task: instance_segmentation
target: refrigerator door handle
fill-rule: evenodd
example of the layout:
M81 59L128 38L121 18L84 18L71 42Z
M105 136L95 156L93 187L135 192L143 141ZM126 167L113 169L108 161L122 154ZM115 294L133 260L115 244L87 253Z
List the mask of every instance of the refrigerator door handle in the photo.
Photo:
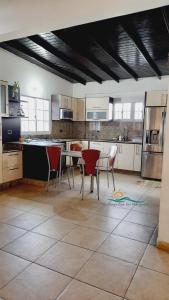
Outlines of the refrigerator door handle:
M164 140L164 133L165 121L166 117L166 113L165 109L162 113L162 118L160 132L160 141L162 150L163 152Z

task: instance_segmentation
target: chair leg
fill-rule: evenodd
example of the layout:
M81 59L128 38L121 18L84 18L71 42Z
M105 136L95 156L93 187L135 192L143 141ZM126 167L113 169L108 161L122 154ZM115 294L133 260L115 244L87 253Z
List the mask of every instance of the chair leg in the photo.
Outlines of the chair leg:
M84 198L84 175L82 175L82 201Z
M114 190L115 192L115 185L114 172L112 170L112 177Z
M47 193L49 189L50 173L50 169L48 172L48 180L45 190L46 188Z
M97 183L97 189L98 199L99 201L99 182L100 180L99 175L98 173L96 177Z
M108 167L106 172L107 174L107 183L109 189L109 172Z
M67 168L67 174L69 187L71 189L70 179L69 172L69 168Z
M72 165L72 175L73 187L74 189L74 167Z

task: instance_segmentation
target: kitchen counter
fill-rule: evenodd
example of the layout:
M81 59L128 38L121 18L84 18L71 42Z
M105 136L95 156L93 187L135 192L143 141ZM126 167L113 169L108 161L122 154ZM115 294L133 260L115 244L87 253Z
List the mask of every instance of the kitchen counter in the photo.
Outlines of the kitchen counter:
M142 144L142 139L134 139L126 141L122 140L122 141L117 140L103 139L73 139L69 138L71 139L57 139L45 140L41 139L37 140L33 140L33 139L29 141L19 142L12 142L11 144L25 145L47 147L56 145L57 143L58 145L66 142L81 141L86 141L91 142L89 141L96 142L108 142L113 143L138 144Z

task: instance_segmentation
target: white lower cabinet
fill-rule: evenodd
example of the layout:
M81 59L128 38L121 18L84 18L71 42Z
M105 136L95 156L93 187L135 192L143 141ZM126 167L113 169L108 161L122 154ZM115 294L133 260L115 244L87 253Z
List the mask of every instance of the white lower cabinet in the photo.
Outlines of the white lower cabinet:
M22 157L22 151L15 151L13 152L7 152L2 154L2 174L4 184L6 182L7 182L19 179L23 177Z
M140 172L141 170L141 159L142 145L138 144L117 143L105 142L90 142L90 148L97 149L104 153L109 154L112 146L117 146L117 152L114 167L116 169L127 170L132 171L136 171ZM102 159L100 163L101 166L103 170L107 170L107 159Z
M142 145L136 144L134 146L134 168L133 166L134 171L140 171L141 169L141 161L142 149Z
M104 142L94 141L90 141L89 145L90 149L95 149L100 151L103 153L109 154L112 146L117 146L117 152L114 167L116 169L133 171L137 171L140 172L141 170L141 161L142 145L138 144L118 143ZM84 149L88 149L88 141L73 141L71 142L67 142L67 150L70 150L70 144L75 143L81 143L83 148ZM105 170L107 169L107 158L105 159L100 159L99 163L100 167L100 169ZM65 159L67 160L67 164L70 164L70 158L68 157Z
M118 146L118 151L117 158L118 156L117 165L118 169L131 170L133 170L133 166L134 150L134 144L127 144L119 143Z

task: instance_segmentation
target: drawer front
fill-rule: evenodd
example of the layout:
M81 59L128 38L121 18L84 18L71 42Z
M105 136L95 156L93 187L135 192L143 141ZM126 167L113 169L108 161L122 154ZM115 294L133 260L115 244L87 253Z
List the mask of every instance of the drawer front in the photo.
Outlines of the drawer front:
M7 182L19 179L23 177L23 175L22 168L14 168L12 169L4 169L3 172L3 182Z
M22 152L21 151L19 152L4 153L3 156L3 182L7 182L18 179L23 177L22 158Z
M14 168L19 168L22 164L22 152L14 152L10 153L4 153L3 156L3 169L5 168L9 169Z

